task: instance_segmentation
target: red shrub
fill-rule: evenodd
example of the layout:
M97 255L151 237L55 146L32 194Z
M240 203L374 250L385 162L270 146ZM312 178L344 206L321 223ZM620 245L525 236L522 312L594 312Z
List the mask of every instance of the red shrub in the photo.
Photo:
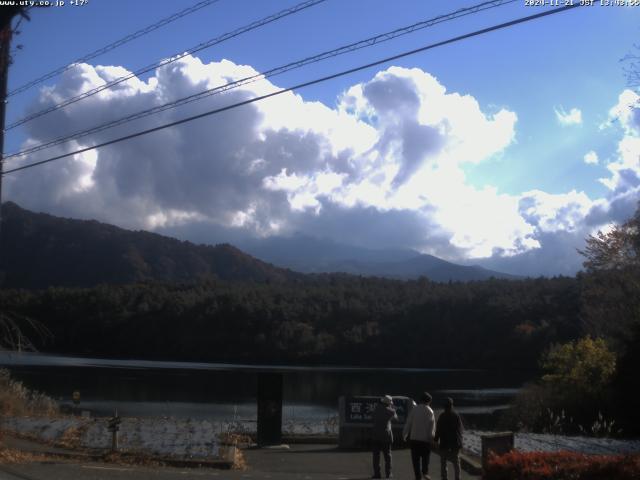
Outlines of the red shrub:
M494 455L489 458L484 477L485 480L640 480L640 455L627 456L619 455L587 455L568 452L546 453L537 452L531 453L525 453L515 451L499 456Z

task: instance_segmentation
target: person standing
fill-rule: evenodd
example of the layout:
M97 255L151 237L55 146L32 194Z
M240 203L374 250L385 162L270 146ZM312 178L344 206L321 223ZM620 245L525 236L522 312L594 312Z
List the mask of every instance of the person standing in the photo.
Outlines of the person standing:
M404 441L410 440L411 457L415 476L415 480L421 480L423 475L425 480L430 480L428 473L430 460L431 446L434 437L435 423L434 413L430 406L432 398L428 392L424 392L421 396L420 403L412 408L407 418L403 432Z
M453 400L446 397L444 405L445 409L439 416L436 427L435 442L439 442L441 466L441 480L447 480L448 476L447 469L447 461L453 462L455 479L460 480L461 471L459 454L462 447L462 434L464 429L460 415L453 409Z
M372 444L373 462L373 479L377 479L381 478L380 452L384 457L386 478L392 478L392 463L391 448L393 440L393 435L391 425L391 420L398 418L393 404L392 396L384 395L376 405L373 415Z

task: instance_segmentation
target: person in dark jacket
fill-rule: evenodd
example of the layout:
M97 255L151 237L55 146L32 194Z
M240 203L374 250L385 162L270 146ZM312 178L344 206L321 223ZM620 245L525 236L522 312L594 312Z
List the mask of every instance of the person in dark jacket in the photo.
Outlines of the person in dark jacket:
M462 447L462 441L463 425L460 416L453 408L453 400L450 398L445 398L445 409L440 415L437 421L434 441L439 442L441 465L441 480L447 480L448 476L447 469L447 461L453 462L455 480L460 480L461 471L459 454Z
M385 470L386 478L392 478L392 467L391 446L393 441L393 437L391 425L391 420L397 419L396 411L393 405L391 396L385 394L376 405L373 415L372 444L373 462L373 468L374 472L372 478L377 479L381 478L380 453L382 452L385 462Z

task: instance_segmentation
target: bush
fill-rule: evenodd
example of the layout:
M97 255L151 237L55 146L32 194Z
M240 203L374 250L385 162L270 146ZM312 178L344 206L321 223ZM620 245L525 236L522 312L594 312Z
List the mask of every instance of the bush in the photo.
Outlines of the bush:
M547 373L543 377L543 381L564 396L593 398L599 397L609 384L616 370L616 356L608 347L605 341L600 338L593 339L588 336L573 342L556 346L544 355L542 361L542 366Z
M601 455L589 455L567 452L543 453L538 452L526 453L514 451L500 456L491 456L488 461L484 476L484 480L614 480L635 480L640 479L640 455L617 456Z
M512 407L503 417L502 426L510 429L559 434L582 434L600 436L616 435L620 433L619 420L611 418L614 413L618 413L613 406L610 383L616 369L616 357L603 339L586 337L576 341L554 346L541 358L541 365L546 373L538 383L525 386L517 396Z
M585 398L581 404L571 403L559 396L547 385L530 384L525 386L518 394L514 400L512 406L501 413L498 422L499 429L560 435L581 435L597 437L612 437L619 436L625 433L617 419L612 418L611 413L606 411L608 402L597 403L591 399ZM604 408L606 413L599 409Z
M0 369L0 415L10 415L14 416L25 415L55 415L58 411L58 405L53 399L46 395L35 391L30 390L21 383L12 379L8 370L4 369Z

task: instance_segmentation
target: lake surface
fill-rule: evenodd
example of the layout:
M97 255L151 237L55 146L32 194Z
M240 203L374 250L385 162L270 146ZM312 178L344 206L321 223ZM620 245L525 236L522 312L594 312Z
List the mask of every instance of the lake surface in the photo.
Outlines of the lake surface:
M15 378L29 387L45 393L64 403L70 403L73 390L81 392L81 408L90 410L97 415L111 415L116 407L122 416L164 416L227 420L252 420L256 418L256 395L257 379L260 372L277 371L283 373L283 421L316 422L326 420L337 415L338 398L342 395L401 395L416 398L425 390L434 395L434 404L437 408L446 396L454 397L459 412L469 414L490 413L507 405L526 379L522 373L481 370L329 367L242 365L203 363L97 359L38 354L0 352L0 366L9 368Z

